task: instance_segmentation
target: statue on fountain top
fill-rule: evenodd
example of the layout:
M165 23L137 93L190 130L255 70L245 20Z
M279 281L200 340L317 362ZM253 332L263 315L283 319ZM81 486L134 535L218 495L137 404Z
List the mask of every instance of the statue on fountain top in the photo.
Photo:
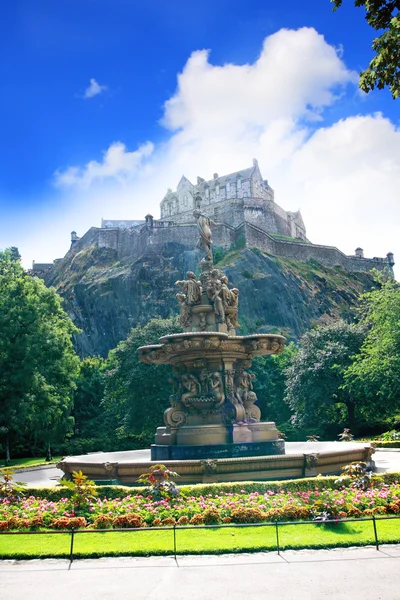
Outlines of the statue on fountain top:
M193 215L197 222L199 229L200 236L196 247L205 253L208 262L212 265L212 252L211 248L212 244L212 236L211 227L217 225L214 221L208 217L198 209L193 210Z

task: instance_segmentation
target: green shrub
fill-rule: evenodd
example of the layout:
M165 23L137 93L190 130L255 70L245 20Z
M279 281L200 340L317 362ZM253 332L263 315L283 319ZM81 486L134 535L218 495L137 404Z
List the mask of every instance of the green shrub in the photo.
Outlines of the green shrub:
M245 278L249 279L253 279L254 277L252 273L246 269L242 272L242 276Z
M374 442L375 446L379 448L400 448L400 440L398 441L377 440L374 440Z
M179 486L180 491L183 496L192 496L197 497L209 494L216 495L222 493L240 493L243 489L245 493L257 492L263 494L270 490L276 492L281 490L295 492L307 491L311 489L335 489L344 486L348 487L351 482L351 478L344 478L340 485L336 483L338 476L331 476L275 481L257 481L198 484ZM97 489L98 497L112 499L123 498L129 495L147 494L147 488L139 487L131 487L119 485L99 485ZM61 487L47 488L31 488L27 487L24 491L26 496L34 496L40 498L45 498L51 501L57 501L62 498L71 498L73 491ZM388 484L400 481L400 472L387 472L373 478L373 485L379 486L383 483Z

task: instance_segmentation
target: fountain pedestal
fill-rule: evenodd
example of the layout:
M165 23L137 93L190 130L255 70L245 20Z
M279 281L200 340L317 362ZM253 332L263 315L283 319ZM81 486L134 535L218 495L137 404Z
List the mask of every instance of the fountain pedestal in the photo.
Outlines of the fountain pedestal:
M260 410L256 404L257 397L253 390L253 375L246 370L251 366L253 357L279 353L283 350L285 341L282 336L269 334L258 334L247 336L231 336L222 332L186 332L163 337L160 344L138 348L139 356L142 361L152 364L171 364L173 369L172 383L174 391L170 398L171 407L164 412L164 426L157 429L155 443L151 448L151 458L156 461L171 460L184 460L204 458L230 458L234 457L284 454L284 442L278 438L278 432L274 422L260 422Z

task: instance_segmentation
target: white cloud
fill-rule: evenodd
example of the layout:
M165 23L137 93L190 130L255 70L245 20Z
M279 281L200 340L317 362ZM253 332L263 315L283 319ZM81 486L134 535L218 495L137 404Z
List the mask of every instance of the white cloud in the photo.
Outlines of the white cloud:
M346 68L340 54L313 29L304 28L296 31L282 30L266 38L259 57L252 64L215 66L210 62L209 53L204 50L194 52L178 76L177 90L165 104L163 125L172 133L165 143L154 148L149 142L135 151L129 151L120 141L111 145L100 162L92 161L83 167L72 167L56 174L55 182L64 189L70 205L69 213L53 225L65 239L63 249L48 248L52 257L61 255L67 249L69 228L76 229L81 235L92 225L99 225L101 218L141 218L150 210L157 218L159 203L167 187L174 188L183 173L194 182L197 175L210 179L215 171L224 174L251 165L251 158L257 157L263 174L275 190L276 201L287 210L302 210L309 237L314 242L334 245L351 254L358 245L362 246L367 256L383 256L390 250L400 257L398 190L400 186L400 132L384 115L348 116L328 127L324 122L325 114L334 103L339 105L346 86L356 83L357 76ZM36 236L45 256L35 253L36 260L47 260L43 240ZM359 99L359 108L365 110L365 103ZM69 186L74 186L73 192L68 194Z
M152 143L148 142L138 148L138 150L130 152L126 150L126 146L120 142L115 142L105 151L101 163L93 160L88 163L83 167L72 166L63 171L57 171L54 176L55 180L55 185L59 187L80 186L86 188L90 187L95 182L110 178L121 180L129 179L136 173L142 162L152 154L154 147Z
M335 102L336 88L356 79L356 74L348 70L339 58L335 49L327 44L322 36L312 29L304 28L297 31L282 30L266 38L259 58L251 65L236 65L212 66L209 61L209 53L205 50L194 52L188 61L183 71L178 77L178 88L176 93L165 105L164 124L172 130L183 129L186 135L196 136L224 131L227 126L238 133L258 132L266 123L279 119L296 119L318 115L321 109Z
M107 86L105 85L101 85L93 78L90 79L90 83L89 85L84 92L83 98L85 99L89 99L95 96L100 94L106 90L107 90Z

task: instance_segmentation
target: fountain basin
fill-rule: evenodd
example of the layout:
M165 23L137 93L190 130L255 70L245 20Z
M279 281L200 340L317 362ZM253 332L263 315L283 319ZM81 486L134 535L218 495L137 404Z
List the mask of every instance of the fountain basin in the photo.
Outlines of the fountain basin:
M70 478L73 471L82 470L84 474L100 483L111 480L115 483L134 485L141 474L147 472L152 465L161 462L180 475L177 481L181 484L245 481L260 481L297 478L340 473L342 467L354 461L361 461L374 465L371 459L374 449L370 444L349 442L286 442L286 455L238 456L227 458L210 458L204 459L151 461L150 449L121 452L100 453L66 457L57 466L64 471L65 477Z

